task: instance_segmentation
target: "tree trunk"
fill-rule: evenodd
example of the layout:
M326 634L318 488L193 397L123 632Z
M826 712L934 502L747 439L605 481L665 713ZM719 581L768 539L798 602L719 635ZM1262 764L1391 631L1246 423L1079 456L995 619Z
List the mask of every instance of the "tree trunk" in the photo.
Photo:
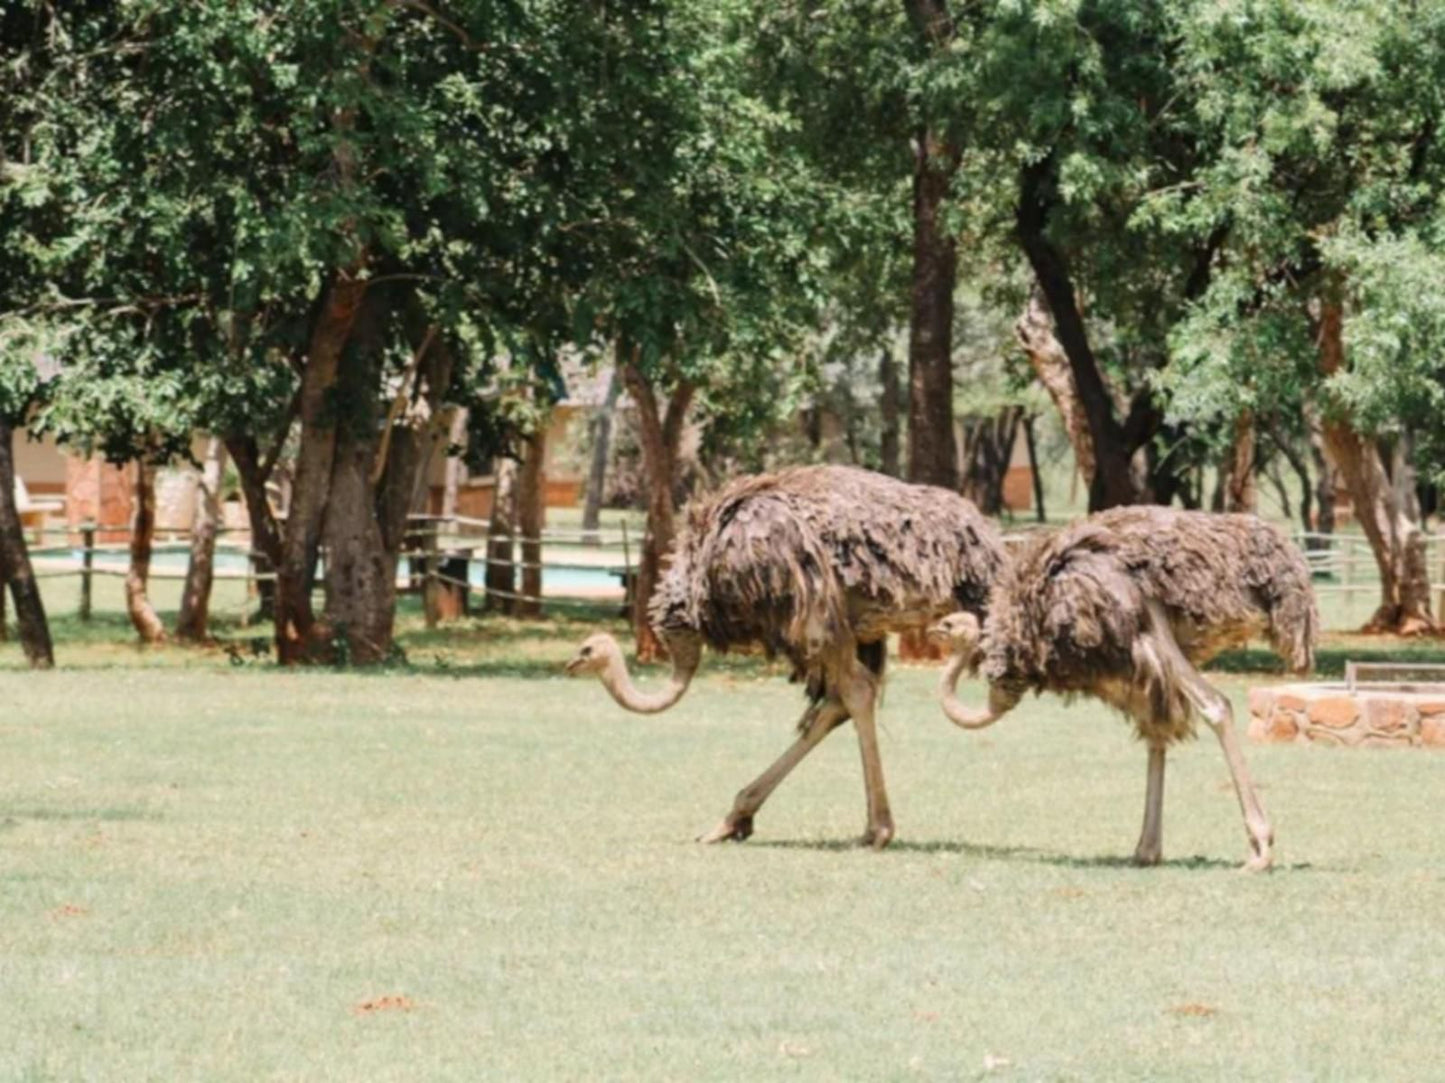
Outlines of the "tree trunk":
M1034 425L1035 421L1034 415L1027 415L1023 423L1035 503L1036 520L1040 523L1046 522L1045 497L1040 461L1038 457Z
M900 460L900 411L901 391L896 360L890 347L884 347L880 358L879 371L881 394L879 407L881 424L880 449L880 471L891 477L901 477Z
M360 416L347 419L339 425L322 535L326 550L325 573L326 600L323 619L314 626L314 634L326 637L316 656L346 664L371 665L386 661L391 651L395 612L395 562L386 546L378 516L371 475L376 453L374 418L363 409Z
M1228 460L1224 486L1224 511L1256 513L1258 500L1255 466L1256 454L1256 438L1253 411L1244 410L1235 418L1234 435Z
M225 447L220 437L210 437L208 443L199 485L197 505L192 528L191 549L187 575L184 583L176 635L183 642L201 643L209 639L208 616L214 576L214 561L220 512L219 493L225 462Z
M609 378L605 402L597 411L591 421L591 457L585 495L582 522L583 540L595 545L601 542L598 534L610 446L613 416L620 393L622 381L618 370L615 366Z
M460 489L468 470L462 453L467 441L469 411L465 408L457 408L453 413L449 424L448 437L449 454L446 462L441 511L442 517L450 521L458 515Z
M330 502L333 468L337 453L336 399L341 358L365 296L366 282L352 274L338 274L330 285L312 331L300 394L301 440L292 497L286 521L277 580L276 631L278 658L282 664L297 664L327 653L329 644L314 641L312 631L316 620L311 601L322 533L323 518Z
M1003 494L1004 482L1012 457L1012 450L1023 415L1023 407L1003 407L993 418L976 418L967 423L964 458L965 472L961 491L986 515L997 516L1004 510Z
M1139 502L1143 494L1135 481L1131 461L1133 451L1117 418L1102 372L1092 351L1064 254L1052 243L1046 232L1048 214L1056 196L1053 156L1023 167L1016 224L1019 238L1053 318L1058 341L1069 364L1074 389L1088 425L1095 467L1090 486L1089 511Z
M545 520L545 485L544 470L546 450L546 428L541 424L527 437L517 479L518 528L521 535L522 587L517 613L522 618L536 619L542 617L542 532Z
M1363 630L1411 635L1437 631L1431 611L1425 540L1412 499L1413 484L1397 487L1388 476L1376 445L1356 432L1344 416L1326 413L1322 419L1322 434L1327 451L1350 491L1355 513L1370 544L1380 571L1382 595L1380 605ZM1346 367L1343 334L1343 300L1332 296L1321 304L1316 328L1322 373L1326 378Z
M148 579L152 554L155 519L155 501L154 484L156 467L142 459L134 465L133 510L129 551L130 559L125 581L125 594L128 614L142 642L148 644L163 643L166 638L165 629L148 597Z
M281 564L282 544L281 535L268 500L266 486L273 465L262 463L255 438L249 435L232 434L226 438L226 449L237 469L250 527L251 560L258 577L256 582L259 601L258 618L264 620L275 619L276 582L274 574Z
M1339 481L1338 474L1326 453L1323 431L1317 417L1308 416L1310 451L1316 473L1316 501L1318 505L1317 523L1314 528L1318 533L1333 535L1336 527L1336 495ZM1328 544L1321 539L1318 544L1322 546Z
M957 258L955 240L947 233L943 219L947 195L960 158L957 149L942 144L926 129L917 134L913 183L913 258L909 358L908 471L909 481L938 485L955 491L958 487L957 452L953 424L952 337Z
M1299 521L1303 532L1308 536L1315 531L1314 514L1315 489L1306 460L1288 436L1275 427L1271 429L1272 441L1275 447L1288 464L1299 485ZM1319 548L1318 539L1306 536L1305 547L1310 550Z
M13 456L13 428L10 422L0 419L0 600L7 585L15 604L18 632L23 650L32 669L48 669L54 666L53 648L42 600L31 564L15 498L16 486Z
M515 530L517 462L509 458L499 458L495 467L493 500L489 524L485 581L486 592L485 611L510 615L515 611L517 590L513 541Z
M1035 285L1024 312L1015 323L1015 333L1037 378L1055 404L1074 453L1076 466L1087 487L1092 487L1095 470L1095 460L1088 419L1076 392L1069 362L1053 331L1053 323L1039 289Z
M679 381L670 397L665 416L660 413L654 389L637 367L635 357L623 366L623 378L637 409L641 447L648 488L647 530L633 594L632 620L639 661L648 662L665 657L665 649L652 628L648 616L648 606L664 569L664 560L670 554L675 532L673 493L683 422L695 390L688 381Z

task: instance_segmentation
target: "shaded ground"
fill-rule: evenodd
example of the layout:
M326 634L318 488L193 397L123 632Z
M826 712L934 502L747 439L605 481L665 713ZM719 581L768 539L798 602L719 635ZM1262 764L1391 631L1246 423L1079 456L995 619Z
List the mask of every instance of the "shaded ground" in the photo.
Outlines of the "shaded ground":
M567 641L518 624L442 638L408 634L412 667L387 674L285 673L212 654L80 652L92 669L0 678L0 1079L901 1079L1420 1078L1436 1060L1445 1016L1445 840L1433 811L1445 759L1424 751L1247 747L1278 834L1281 869L1266 877L1237 874L1245 839L1220 755L1210 740L1185 747L1170 759L1163 869L1128 868L1142 806L1144 754L1123 725L1093 705L1031 700L993 731L961 735L935 713L932 670L898 669L886 692L883 753L901 838L882 855L851 846L865 818L855 742L841 730L777 793L747 845L701 848L690 840L787 741L801 697L755 662L714 666L676 711L653 719L623 715L590 685L554 677ZM1225 675L1221 681L1240 705L1247 682Z

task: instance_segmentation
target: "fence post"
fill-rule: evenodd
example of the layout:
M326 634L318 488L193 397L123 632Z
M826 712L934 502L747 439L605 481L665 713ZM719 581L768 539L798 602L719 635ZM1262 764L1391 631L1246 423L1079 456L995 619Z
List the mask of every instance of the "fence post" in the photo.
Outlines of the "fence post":
M92 586L95 545L96 527L93 522L88 521L81 526L82 544L82 560L80 606L79 616L81 621L86 622L90 621L92 613Z
M0 643L8 641L8 634L6 608L6 596L8 584L2 576L0 576Z
M424 529L422 536L423 564L423 585L422 590L426 628L435 629L440 621L440 608L438 572L438 542L439 526L430 522Z

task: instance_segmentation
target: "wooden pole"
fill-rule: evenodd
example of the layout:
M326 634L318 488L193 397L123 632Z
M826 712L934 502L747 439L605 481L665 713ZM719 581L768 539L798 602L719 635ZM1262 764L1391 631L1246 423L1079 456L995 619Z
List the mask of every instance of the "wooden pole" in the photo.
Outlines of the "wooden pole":
M438 537L439 525L430 522L422 531L422 545L424 556L423 598L426 628L432 629L436 628L440 620L440 607L439 590L441 586L438 580Z
M82 622L91 621L92 611L92 585L95 547L96 527L94 523L89 521L81 526L82 544L82 561L80 607L79 615Z

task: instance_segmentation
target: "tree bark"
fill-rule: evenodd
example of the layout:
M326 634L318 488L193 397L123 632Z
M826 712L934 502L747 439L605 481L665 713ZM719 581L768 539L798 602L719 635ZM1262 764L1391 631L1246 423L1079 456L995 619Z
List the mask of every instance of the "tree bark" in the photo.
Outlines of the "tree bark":
M880 440L880 471L891 477L901 477L900 458L900 411L901 391L898 374L898 366L891 347L885 346L880 357L879 372L881 387L880 406L881 433Z
M1257 509L1258 497L1255 467L1256 453L1256 438L1253 411L1244 410L1236 417L1224 488L1224 511L1229 512L1255 513Z
M540 423L536 430L527 437L522 461L518 473L518 526L521 536L522 588L516 615L534 620L542 616L542 532L545 520L545 487L544 468L546 452L546 429Z
M444 519L451 520L458 515L460 488L466 477L467 469L462 452L467 442L469 411L465 408L456 408L451 417L447 436L449 448L456 450L447 457L445 470L441 514Z
M1013 445L1023 416L1023 407L1012 406L1001 409L993 418L976 418L967 423L964 455L965 473L961 490L986 515L997 516L1004 510L1003 491L1005 478L1011 461Z
M648 487L647 530L633 594L632 618L638 661L649 662L665 657L665 648L654 632L648 619L648 606L664 569L664 559L670 554L675 532L675 511L673 499L677 460L684 418L696 390L690 382L680 379L672 392L664 415L660 412L654 389L637 367L635 355L623 367L623 378L637 409L642 454Z
M1039 289L1035 285L1024 312L1015 323L1015 333L1037 378L1055 404L1074 453L1076 466L1087 487L1092 487L1096 467L1092 440L1087 416L1076 392L1068 359L1053 330L1053 323Z
M225 447L220 437L209 437L198 490L197 504L192 528L191 549L186 579L184 584L176 632L177 639L183 642L200 643L209 640L209 605L214 581L214 561L220 512L219 493L225 462Z
M1334 534L1336 525L1336 495L1338 484L1338 474L1326 453L1323 431L1318 419L1312 416L1308 418L1310 450L1316 473L1316 501L1318 505L1317 523L1313 529L1322 534ZM1317 543L1321 546L1327 544L1321 540Z
M0 600L7 586L15 604L18 634L29 665L36 669L48 669L54 666L53 648L43 603L31 564L15 497L16 486L13 453L14 430L10 422L0 418Z
M165 629L148 597L148 579L152 554L155 519L155 501L154 484L156 467L141 459L134 464L133 507L129 553L130 559L125 581L125 594L128 614L142 642L148 644L157 644L166 641Z
M1027 415L1023 423L1035 503L1036 520L1040 523L1046 522L1045 495L1040 462L1038 456L1034 425L1035 421L1034 415Z
M330 501L333 469L337 454L336 392L342 355L365 296L366 282L353 274L337 274L314 321L300 393L301 440L291 503L286 520L277 579L276 632L278 659L283 664L298 664L326 654L330 646L313 638L316 619L311 600L324 518Z
M377 512L371 474L377 445L374 431L375 413L365 410L338 425L333 465L321 536L326 547L325 576L326 598L323 619L314 626L317 656L346 664L371 665L386 661L390 653L395 617L395 563L388 552Z
M1053 156L1023 167L1016 221L1018 236L1054 321L1058 341L1069 364L1074 389L1088 425L1095 467L1090 486L1089 511L1139 502L1143 495L1132 474L1132 453L1088 338L1065 256L1047 235L1048 214L1056 198Z
M1431 612L1425 537L1414 508L1413 481L1397 487L1388 476L1376 445L1356 432L1343 415L1324 414L1321 429L1326 450L1350 492L1355 514L1370 544L1381 574L1381 603L1363 630L1370 632L1394 632L1405 636L1436 632L1437 628ZM1322 376L1326 378L1344 369L1346 362L1343 338L1343 300L1335 294L1320 303L1316 330Z
M493 500L488 531L485 611L510 615L515 611L517 590L513 541L515 530L517 462L509 458L499 458L495 466Z
M926 128L916 135L913 187L913 259L909 351L908 480L958 489L957 451L953 423L952 336L957 265L956 243L946 230L943 219L948 192L960 160L958 149L942 142Z

